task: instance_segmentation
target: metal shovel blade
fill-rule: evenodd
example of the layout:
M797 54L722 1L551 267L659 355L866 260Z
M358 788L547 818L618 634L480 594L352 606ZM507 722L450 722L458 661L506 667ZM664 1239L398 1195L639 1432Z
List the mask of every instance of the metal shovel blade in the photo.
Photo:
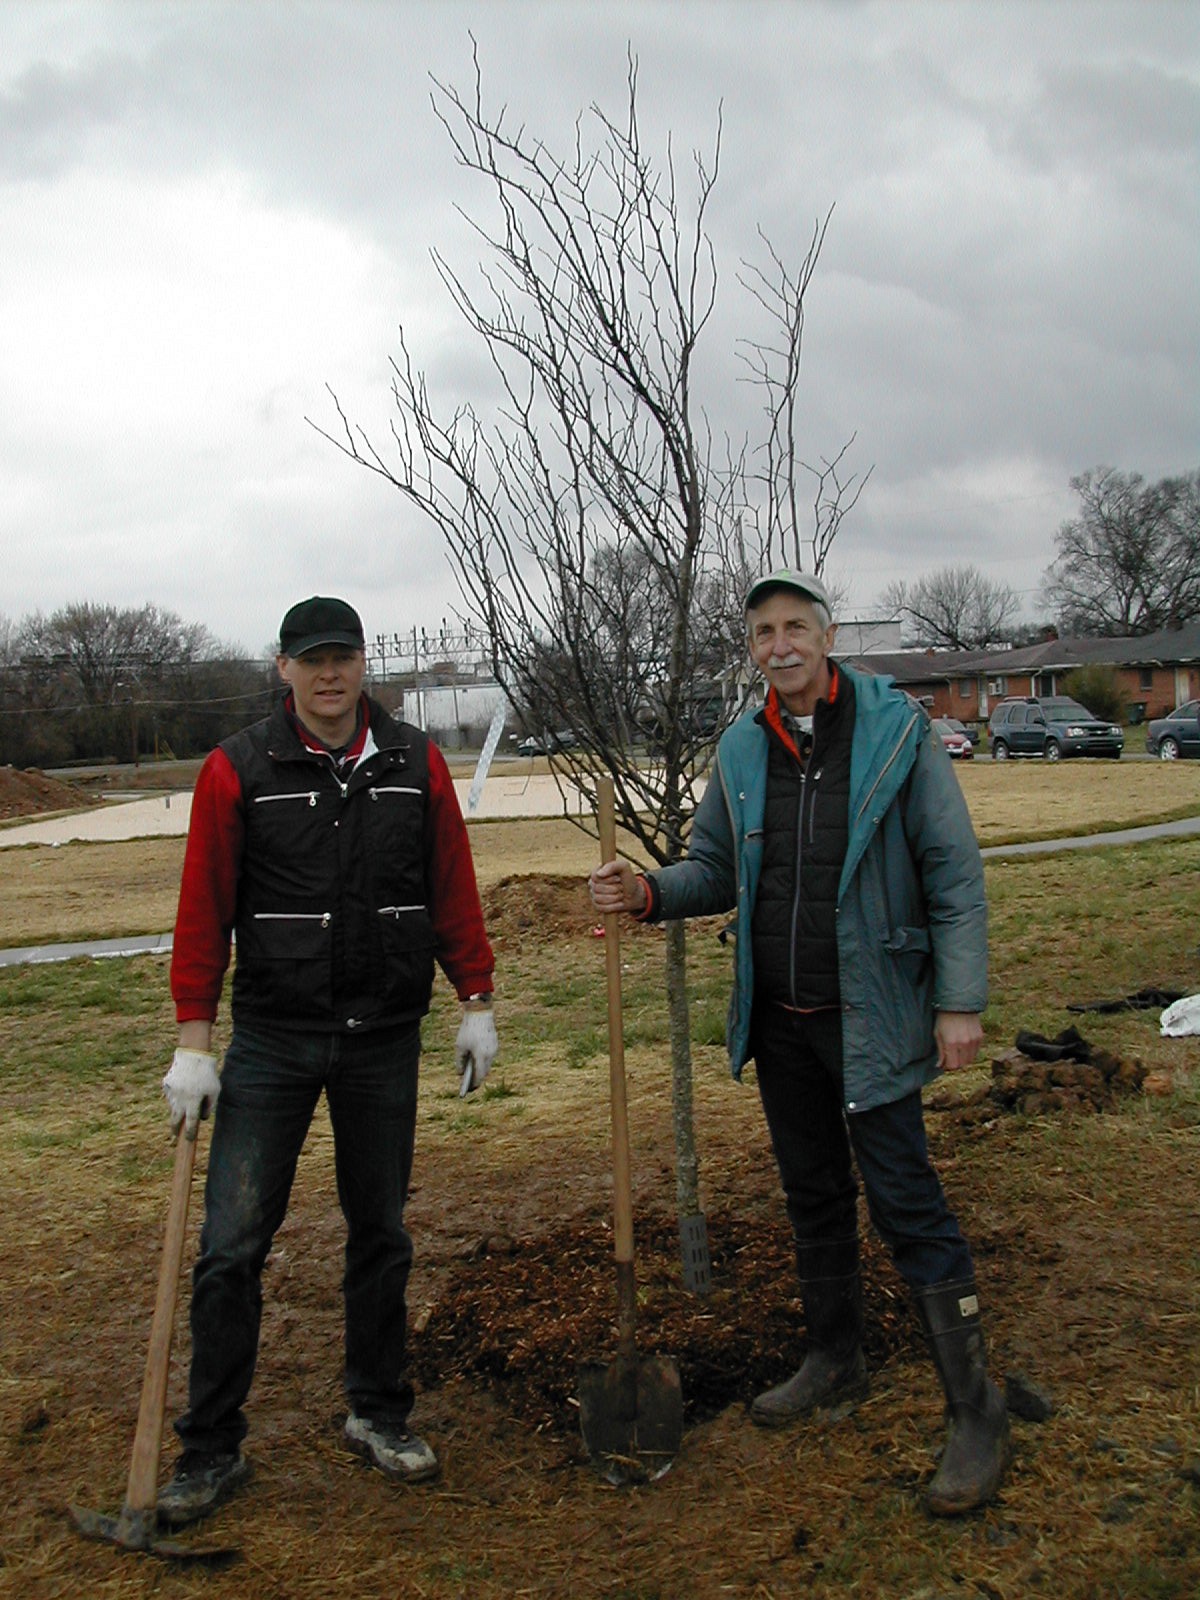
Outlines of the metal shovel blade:
M680 1376L674 1361L655 1357L629 1358L619 1355L609 1362L582 1363L577 1370L581 1433L589 1455L613 1484L644 1483L658 1478L668 1471L680 1447L683 1430L683 1405Z
M194 1545L159 1536L156 1509L134 1510L127 1507L116 1517L75 1505L69 1505L69 1514L79 1532L88 1538L113 1544L124 1549L144 1553L161 1559L211 1564L225 1564L237 1559L240 1553L236 1547L218 1547Z

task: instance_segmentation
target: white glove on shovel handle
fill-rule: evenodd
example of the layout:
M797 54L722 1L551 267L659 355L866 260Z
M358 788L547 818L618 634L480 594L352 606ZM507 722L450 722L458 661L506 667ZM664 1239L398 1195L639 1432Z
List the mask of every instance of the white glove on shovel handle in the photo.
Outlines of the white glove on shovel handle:
M456 1039L456 1064L461 1077L459 1093L461 1098L482 1085L498 1052L498 1041L493 1012L490 1008L465 1010Z
M220 1092L220 1078L217 1071L215 1054L181 1047L175 1051L171 1067L163 1080L162 1088L170 1106L172 1134L177 1134L182 1124L189 1140L196 1139L199 1121L208 1117L214 1108Z

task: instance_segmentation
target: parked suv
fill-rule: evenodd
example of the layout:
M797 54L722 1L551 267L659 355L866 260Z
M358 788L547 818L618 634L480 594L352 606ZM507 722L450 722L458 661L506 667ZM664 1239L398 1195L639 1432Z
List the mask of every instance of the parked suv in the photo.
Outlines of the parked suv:
M988 724L993 758L1001 761L1015 755L1040 755L1049 761L1078 756L1097 756L1120 758L1125 738L1120 726L1096 718L1077 701L1064 697L1004 699L992 713Z

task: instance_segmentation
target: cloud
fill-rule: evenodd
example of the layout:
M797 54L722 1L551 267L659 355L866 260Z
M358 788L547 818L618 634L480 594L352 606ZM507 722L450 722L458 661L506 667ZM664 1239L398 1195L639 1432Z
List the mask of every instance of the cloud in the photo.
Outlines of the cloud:
M15 616L82 598L165 605L255 649L294 593L343 587L383 632L426 625L460 602L438 539L393 489L346 462L304 419L337 430L325 383L384 447L390 421L389 368L400 324L440 403L491 405L486 356L451 308L429 257L432 248L473 279L481 249L467 222L492 204L485 186L461 169L430 103L434 79L474 90L470 32L477 38L485 102L564 149L594 102L622 117L630 48L638 59L639 112L647 146L689 181L693 148L712 158L720 121L720 176L709 217L721 275L718 306L701 355L702 402L717 434L755 427L759 398L740 379L736 340L762 330L736 280L740 260L757 252L756 226L793 260L806 250L815 221L836 207L809 302L802 397L805 458L831 455L856 432L852 465L876 470L834 553L864 604L888 581L963 557L1033 594L1071 500L1069 477L1102 460L1152 478L1196 466L1200 154L1200 20L1186 4L1057 0L692 3L663 0L445 0L66 5L0 7L0 460L0 513L13 552L4 605Z

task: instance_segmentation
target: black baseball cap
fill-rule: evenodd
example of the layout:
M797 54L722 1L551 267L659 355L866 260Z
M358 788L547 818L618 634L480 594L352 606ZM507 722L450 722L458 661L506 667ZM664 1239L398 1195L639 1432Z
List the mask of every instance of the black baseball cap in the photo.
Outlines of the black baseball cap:
M338 598L314 596L295 605L286 613L281 625L279 638L281 654L294 658L323 645L338 644L359 649L365 648L365 636L359 615L348 603Z

